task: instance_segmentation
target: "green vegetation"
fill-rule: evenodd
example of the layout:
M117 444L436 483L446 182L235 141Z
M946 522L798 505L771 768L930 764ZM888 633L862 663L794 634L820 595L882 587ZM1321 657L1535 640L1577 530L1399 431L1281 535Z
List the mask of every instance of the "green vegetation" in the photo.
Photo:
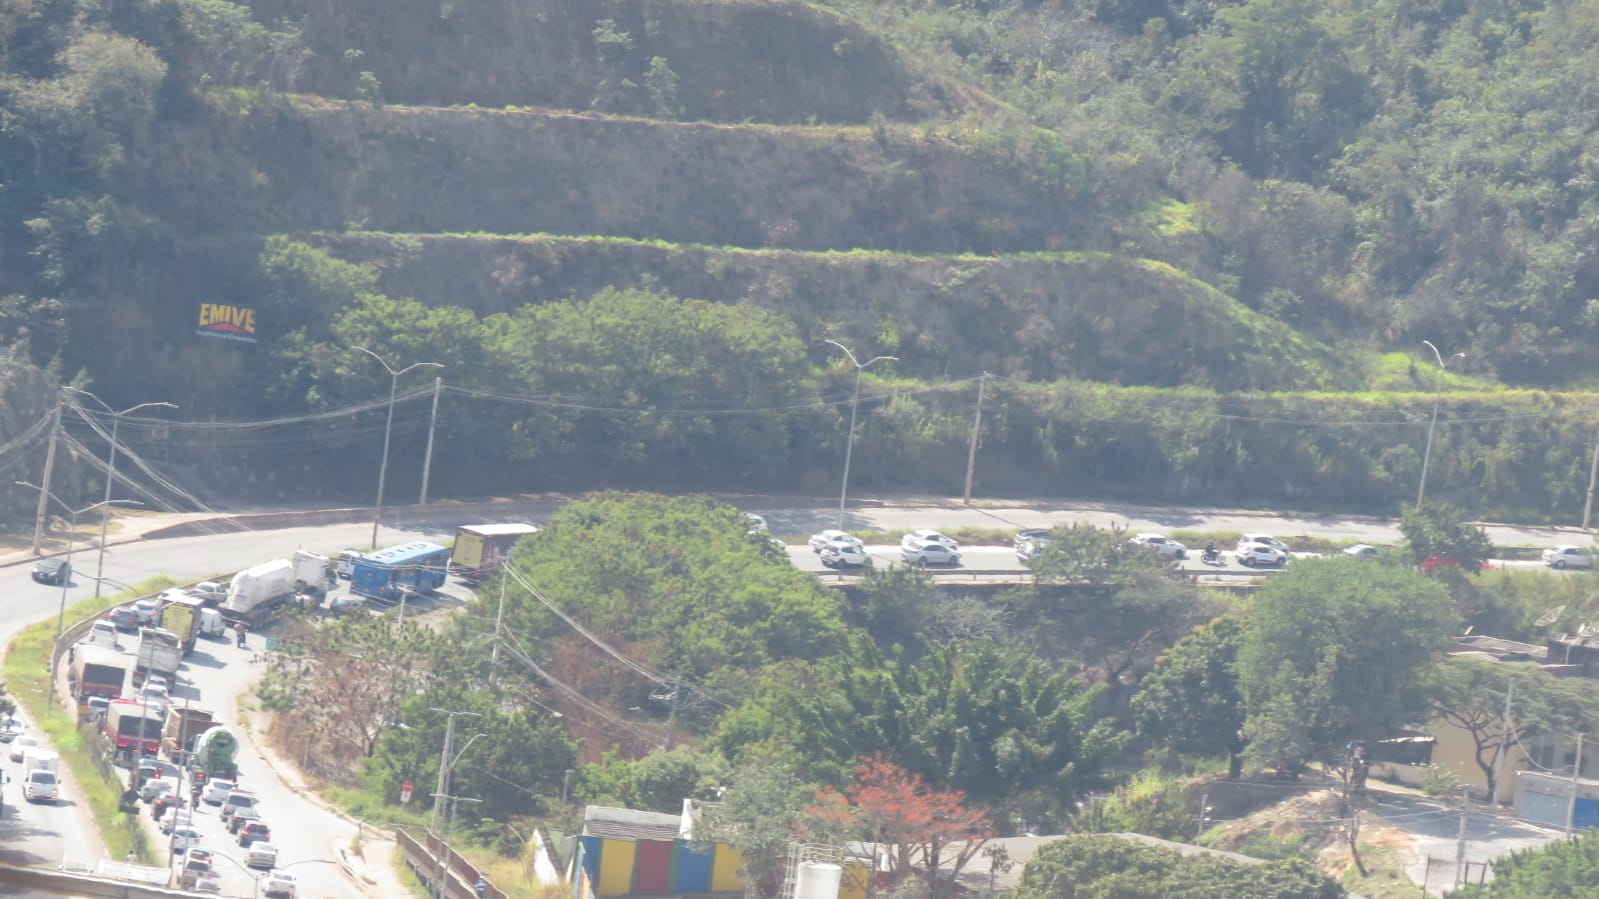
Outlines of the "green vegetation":
M1205 855L1184 856L1174 851L1151 847L1108 836L1069 836L1042 846L1024 871L1017 899L1162 899L1173 896L1235 896L1244 899L1274 899L1288 895L1301 899L1337 899L1345 894L1344 889L1305 860L1294 858L1255 866Z
M1518 851L1494 861L1492 865L1494 879L1483 886L1468 885L1456 894L1463 899L1532 899L1560 895L1579 895L1591 889L1599 875L1599 832L1585 830L1571 840L1553 842L1541 848Z

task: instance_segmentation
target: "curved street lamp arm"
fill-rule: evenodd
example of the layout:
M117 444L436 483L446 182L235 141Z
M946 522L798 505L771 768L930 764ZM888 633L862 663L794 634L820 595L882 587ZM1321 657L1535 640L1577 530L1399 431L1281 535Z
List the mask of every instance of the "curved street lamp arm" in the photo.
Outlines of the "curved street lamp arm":
M895 356L886 355L882 355L873 358L860 366L863 369L879 361L899 361L899 358Z
M843 351L852 363L858 368L862 367L851 350L840 342L830 339L824 339L824 342L832 345Z
M364 353L376 360L392 377L397 377L400 373L395 371L383 358L371 350L361 346L351 346L350 349Z

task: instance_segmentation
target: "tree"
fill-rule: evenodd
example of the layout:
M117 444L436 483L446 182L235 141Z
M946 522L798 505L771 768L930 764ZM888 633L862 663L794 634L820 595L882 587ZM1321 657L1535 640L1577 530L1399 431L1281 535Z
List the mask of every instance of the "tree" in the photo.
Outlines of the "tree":
M1418 508L1411 508L1402 515L1400 526L1410 554L1415 563L1435 570L1458 570L1469 573L1479 572L1491 556L1492 544L1483 528L1469 523L1460 509L1448 504L1426 504Z
M585 766L576 792L579 797L592 803L670 813L680 812L685 799L708 801L716 799L716 790L727 781L731 768L721 755L696 748L680 746L671 750L659 750L636 760L627 760L614 753L607 753L604 762Z
M1413 722L1426 708L1421 682L1455 624L1448 594L1442 585L1416 571L1399 567L1364 564L1346 559L1306 560L1269 579L1252 601L1238 658L1238 677L1247 712L1245 731L1249 754L1263 764L1294 772L1308 759L1341 749L1350 741L1372 741L1390 736L1402 725Z
M1139 692L1133 697L1131 706L1139 736L1176 752L1208 755L1227 754L1230 779L1241 775L1244 740L1245 708L1235 668L1245 626L1241 618L1223 617L1202 626L1177 642L1157 660L1152 671L1141 680Z
M1552 842L1540 847L1516 851L1492 861L1494 878L1485 885L1469 885L1450 895L1462 899L1545 899L1556 896L1581 896L1591 894L1594 883L1599 882L1599 830L1583 830L1576 838Z
M1448 658L1433 669L1428 687L1429 705L1436 716L1470 734L1475 748L1474 758L1486 780L1488 796L1497 796L1499 771L1508 748L1541 732L1582 733L1591 731L1599 720L1599 704L1581 682L1561 679L1535 669L1460 656Z
M1252 865L1206 855L1184 856L1173 850L1147 846L1114 836L1085 835L1064 837L1040 847L1024 869L1017 899L1177 899L1225 896L1234 899L1339 899L1347 894L1340 885L1303 858Z
M993 824L985 811L967 806L964 792L933 789L918 775L903 769L882 753L862 757L856 767L854 782L841 794L830 786L818 792L816 805L807 810L805 826L875 845L891 882L897 883L917 875L925 880L925 896L937 899L994 834ZM956 849L946 874L941 862L944 849Z
M788 845L793 838L795 824L815 796L815 788L800 781L790 767L780 764L758 763L736 766L719 801L705 806L693 834L696 839L710 840L730 845L739 850L742 857L740 872L747 896L774 894L779 883Z

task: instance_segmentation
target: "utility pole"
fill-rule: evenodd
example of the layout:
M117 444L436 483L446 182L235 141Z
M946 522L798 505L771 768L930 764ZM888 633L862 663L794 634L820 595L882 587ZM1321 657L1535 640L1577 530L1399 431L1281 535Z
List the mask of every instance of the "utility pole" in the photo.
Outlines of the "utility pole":
M454 711L433 707L432 711L439 712L447 715L447 725L436 790L434 794L434 804L430 819L429 830L430 836L437 837L439 820L443 814L443 803L448 794L450 782L450 771L460 754L451 755L454 747L455 719L458 716L481 717L480 713ZM464 753L467 747L463 747L460 752ZM442 877L434 882L442 882Z
M674 679L672 691L670 698L669 715L666 725L664 745L665 750L670 751L673 747L674 730L675 720L681 688L681 683L679 679Z
M36 513L36 523L32 546L33 555L39 555L47 516L51 482L56 449L62 426L62 413L65 402L65 395L58 398L42 479L42 487Z
M1196 830L1196 840L1202 836L1208 822L1208 815L1210 808L1208 801L1208 790L1202 794L1202 798Z
M1576 751L1570 785L1570 791L1565 819L1565 833L1568 837L1572 834L1579 780L1581 771L1584 734L1578 733L1576 739Z
M1590 466L1590 477L1587 491L1582 523L1583 530L1589 529L1596 485L1599 480L1599 432L1596 432L1594 449Z
M1465 861L1470 799L1469 798L1469 787L1462 788L1462 804L1458 835L1454 887L1457 889L1464 885L1465 879L1464 869Z
M975 414L969 442L968 464L966 469L963 499L963 503L970 505L975 463L982 412L982 408L987 379L992 376L984 370L979 380L979 388Z
M502 563L500 575L501 579L501 586L495 628L495 638L491 653L491 683L497 678L498 662L503 629L508 576Z
M1494 771L1491 777L1490 807L1497 812L1499 795L1502 786L1501 778L1511 736L1511 713L1514 682L1513 678L1507 677L1507 691L1501 727L1502 731L1499 746L1494 758Z
M419 504L424 506L427 502L430 470L434 443L435 430L442 383L442 377L436 377L434 387L430 420L422 476Z

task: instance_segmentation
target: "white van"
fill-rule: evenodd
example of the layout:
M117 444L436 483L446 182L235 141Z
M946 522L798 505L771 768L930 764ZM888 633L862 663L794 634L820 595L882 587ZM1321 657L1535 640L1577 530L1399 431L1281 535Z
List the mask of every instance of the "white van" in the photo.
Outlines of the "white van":
M218 608L204 607L199 610L199 623L197 632L200 636L211 637L225 637L227 626Z

